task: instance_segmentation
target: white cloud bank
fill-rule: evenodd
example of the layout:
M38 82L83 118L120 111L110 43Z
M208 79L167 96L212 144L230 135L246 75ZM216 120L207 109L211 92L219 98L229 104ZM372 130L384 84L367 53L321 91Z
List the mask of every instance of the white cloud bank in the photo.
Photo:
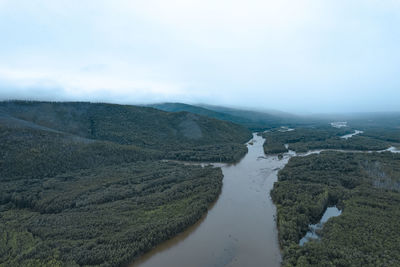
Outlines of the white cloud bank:
M105 1L94 0L80 1L24 1L0 0L0 99L18 98L56 100L86 100L128 103L167 101L203 102L294 111L328 112L337 111L399 111L400 87L399 73L400 67L400 1L340 0L259 1L215 0L191 1L187 0Z

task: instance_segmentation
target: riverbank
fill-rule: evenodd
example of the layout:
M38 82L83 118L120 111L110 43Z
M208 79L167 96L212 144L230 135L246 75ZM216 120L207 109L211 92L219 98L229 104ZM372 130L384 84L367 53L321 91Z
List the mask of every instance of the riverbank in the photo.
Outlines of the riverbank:
M400 155L389 151L378 153L360 153L327 151L316 154L310 154L291 158L285 168L279 172L279 178L271 193L273 199L277 206L278 214L277 220L279 232L279 239L283 252L283 266L398 266L400 262L400 234L398 230L400 226L400 213L398 207L400 200ZM327 207L335 205L343 212L340 216L329 219L319 233L321 238L317 241L310 241L301 246L299 242L309 229L309 225L317 223L321 218Z
M268 194L277 178L277 172L287 163L289 156L280 161L276 156L264 156L263 149L264 138L254 135L252 140L248 144L248 153L238 164L220 165L224 176L222 190L218 199L202 221L176 237L156 248L133 264L133 266L258 266L280 266L281 256L277 236L277 231L275 219L276 210Z
M248 153L238 164L219 164L224 175L222 191L217 200L201 220L184 232L157 247L134 262L132 266L142 266L146 267L159 266L262 266L280 266L281 261L280 246L286 256L288 252L288 244L293 242L285 243L290 238L299 244L299 239L307 232L309 224L318 222L328 206L338 204L342 209L343 205L339 200L345 190L335 187L331 191L324 185L311 185L311 191L307 192L309 183L296 183L293 187L288 182L284 187L281 182L276 183L276 187L281 189L289 185L288 194L279 197L280 192L276 191L274 184L277 180L278 171L282 169L279 176L288 171L284 168L291 158L295 161L299 158L317 157L326 153L341 153L337 151L326 152L322 150L310 151L306 153L297 153L290 150L279 157L275 155L264 155L263 150L264 138L254 135L253 139L248 142ZM298 218L297 222L288 225L289 220L283 216L281 211L282 207L289 208L299 208L299 214L292 214L293 218ZM306 206L297 206L296 194L299 190L311 195L316 194L317 197L306 201ZM274 205L268 195L272 188L272 197L278 207L278 217ZM298 224L299 222L302 230L298 232L293 231L289 228ZM350 155L351 151L343 151ZM359 154L374 154L372 153L358 153ZM305 207L311 203L311 207Z

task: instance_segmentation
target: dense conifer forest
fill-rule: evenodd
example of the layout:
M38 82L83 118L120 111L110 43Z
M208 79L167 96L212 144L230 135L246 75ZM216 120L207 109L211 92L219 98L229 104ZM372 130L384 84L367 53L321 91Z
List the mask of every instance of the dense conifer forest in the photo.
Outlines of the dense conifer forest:
M386 117L380 115L376 117L352 119L351 127L335 128L329 125L305 126L289 130L285 128L277 128L261 133L265 137L264 150L266 154L279 154L292 150L298 152L328 149L345 151L327 151L307 156L296 156L291 158L288 163L278 174L278 181L271 192L271 197L277 207L277 220L279 240L283 255L283 266L400 266L400 223L399 205L400 201L400 153L378 152L370 153L370 151L381 151L393 146L399 147L400 139L400 131L398 125L398 116ZM312 240L301 246L298 241L309 231L309 225L318 223L327 207L335 205L343 212L340 216L329 219L322 229L316 231L320 238ZM347 139L340 137L354 132L355 129L364 131Z
M279 241L283 251L283 266L400 266L400 208L400 154L387 152L381 153L357 153L323 152L305 157L294 157L290 159L288 164L279 172L278 179L271 193L272 198L277 207L277 221L279 233ZM335 205L343 211L340 216L332 218L324 225L320 233L321 239L307 242L304 246L299 246L299 240L308 232L308 225L318 223L327 206Z
M363 133L359 134L347 139L341 138L343 136L354 132L354 129L347 127L338 129L330 126L319 126L317 127L304 127L296 128L292 131L283 131L280 129L275 129L262 133L262 136L267 139L264 145L264 150L266 154L270 154L283 153L292 150L298 152L306 152L310 150L325 149L354 150L371 150L375 151L387 149L392 145L398 145L400 142L400 129L380 128L371 128L365 129ZM286 143L289 147L284 147Z
M222 173L219 168L197 166L165 161L169 159L175 160L236 162L248 151L244 143L251 138L251 132L242 126L185 112L170 113L144 107L74 102L61 103L18 101L0 102L0 226L0 265L9 266L123 266L154 246L180 232L200 218L219 194L222 184Z
M223 175L220 168L196 164L196 162L236 162L248 151L244 143L251 138L250 127L271 128L260 135L266 138L264 148L265 154L279 154L292 150L299 152L322 149L343 150L348 152L328 151L313 155L293 157L280 172L270 196L277 207L277 221L279 240L283 255L283 266L400 266L400 212L400 154L368 151L380 151L400 144L400 132L393 120L354 120L351 127L335 128L326 123L302 122L293 131L288 127L276 127L280 121L268 126L261 120L247 125L249 113L228 109L208 110L202 107L167 105L172 113L145 107L79 102L60 102L8 101L0 103L0 226L0 266L124 266L161 242L172 237L200 219L221 191ZM307 233L309 224L318 222L327 207L335 205L343 211L340 216L330 219L319 232L320 239L310 241L300 247L299 240ZM356 129L364 132L347 139L340 138ZM181 161L193 163L184 165Z
M178 112L185 111L206 116L236 123L244 126L254 131L261 131L285 125L297 126L306 124L309 125L311 121L315 121L317 120L297 116L290 114L280 112L264 111L254 111L208 105L191 105L180 103L161 103L157 104L148 105L161 110L173 112Z
M39 129L43 131L59 132L80 138L110 142L122 145L133 145L145 149L152 149L164 153L163 157L178 156L180 151L184 152L193 148L197 148L199 158L191 157L200 161L215 161L216 157L214 153L207 155L201 151L217 146L221 157L226 157L225 161L234 162L246 153L246 149L243 144L251 138L251 132L245 128L236 124L186 112L171 113L158 110L152 108L135 106L78 102L62 102L58 103L42 102L10 101L8 102L0 102L0 119L3 125L7 126L31 129Z

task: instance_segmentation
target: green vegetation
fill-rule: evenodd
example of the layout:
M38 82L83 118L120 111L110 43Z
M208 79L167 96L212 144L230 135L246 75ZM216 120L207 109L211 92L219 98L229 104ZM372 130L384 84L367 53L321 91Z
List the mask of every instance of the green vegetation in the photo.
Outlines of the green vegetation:
M140 254L181 231L198 220L207 209L209 204L218 196L222 182L222 174L220 169L209 167L190 166L174 163L147 161L81 170L41 179L28 179L16 182L1 181L1 193L0 240L0 264L7 266L39 266L46 265L53 266L57 264L62 266L85 265L118 266L127 264Z
M400 112L379 112L377 113L362 113L350 115L346 115L345 117L338 120L344 120L349 122L352 126L362 130L370 129L383 130L381 129L389 130L387 129L393 130L395 129L400 130Z
M77 102L64 102L60 103L40 102L13 101L9 102L0 102L0 120L2 116L4 124L21 126L25 128L33 128L44 130L58 131L88 139L106 141L124 145L133 145L141 148L156 150L169 155L177 155L182 151L183 153L194 148L199 148L199 157L192 155L192 160L205 161L214 161L215 155L211 153L207 154L202 151L206 149L212 149L212 146L216 146L227 162L234 162L246 153L246 148L243 144L252 137L251 132L245 128L235 124L185 112L171 113L145 107L130 106L107 104L97 104Z
M242 125L254 131L260 131L284 125L296 126L305 124L310 124L310 121L314 121L314 120L302 118L289 114L274 111L268 112L253 111L230 108L218 106L204 105L200 106L177 103L162 103L158 104L148 105L161 110L173 112L178 112L185 111L218 119L233 122Z
M283 250L283 266L400 266L400 260L400 155L388 152L382 153L355 153L324 152L304 157L297 157L291 158L285 168L279 172L278 181L271 192L272 199L276 203L278 214L277 218L280 244ZM311 241L302 246L298 245L299 241L307 232L309 224L318 222L327 206L336 205L344 211L340 216L330 219L323 227L320 240Z
M152 160L161 159L162 153L156 150L142 149L132 145L121 145L109 142L89 140L61 133L28 128L11 128L0 125L0 176L2 180L7 180L11 182L22 179L35 179L48 176L52 176L72 170L84 169L116 164L147 160Z
M368 128L363 135L364 136L372 138L379 140L396 144L400 144L400 129L398 128L392 129L388 129L386 128L383 132L382 129L376 128Z
M347 128L341 128L339 129L328 126L315 128L309 127L297 128L293 131L282 132L278 130L275 130L262 133L262 135L266 140L264 146L264 150L266 154L271 154L287 152L289 149L298 152L306 152L310 150L323 149L359 150L375 150L373 151L383 150L389 147L394 139L386 138L378 138L373 131L368 130L365 134L357 135L347 139L340 138L341 136L355 132L351 129ZM388 131L380 129L381 136ZM288 143L288 149L284 146Z
M176 113L163 112L150 108L104 104L78 103L59 103L12 101L0 103L0 226L0 266L118 266L125 265L157 244L180 232L200 218L219 194L222 184L222 173L219 168L205 167L169 162L164 159L235 162L248 151L243 143L252 137L250 131L238 125L184 112Z
M191 105L180 103L162 103L160 104L153 104L148 106L161 110L171 112L180 112L184 111L209 117L214 118L221 120L233 122L247 127L252 128L256 127L261 125L255 125L251 119L233 115L226 113L214 111L203 107Z

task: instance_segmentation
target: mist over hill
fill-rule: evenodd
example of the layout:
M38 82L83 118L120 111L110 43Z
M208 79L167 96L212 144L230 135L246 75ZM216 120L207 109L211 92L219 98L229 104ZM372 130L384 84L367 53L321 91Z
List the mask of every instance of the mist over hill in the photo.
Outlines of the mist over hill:
M192 105L181 103L158 103L147 105L162 110L172 112L177 112L184 111L216 118L221 120L230 121L244 126L255 131L259 131L284 126L310 125L312 124L321 123L321 117L309 118L304 116L300 116L288 113L276 111L262 111L250 110L220 106L202 104L196 105Z

